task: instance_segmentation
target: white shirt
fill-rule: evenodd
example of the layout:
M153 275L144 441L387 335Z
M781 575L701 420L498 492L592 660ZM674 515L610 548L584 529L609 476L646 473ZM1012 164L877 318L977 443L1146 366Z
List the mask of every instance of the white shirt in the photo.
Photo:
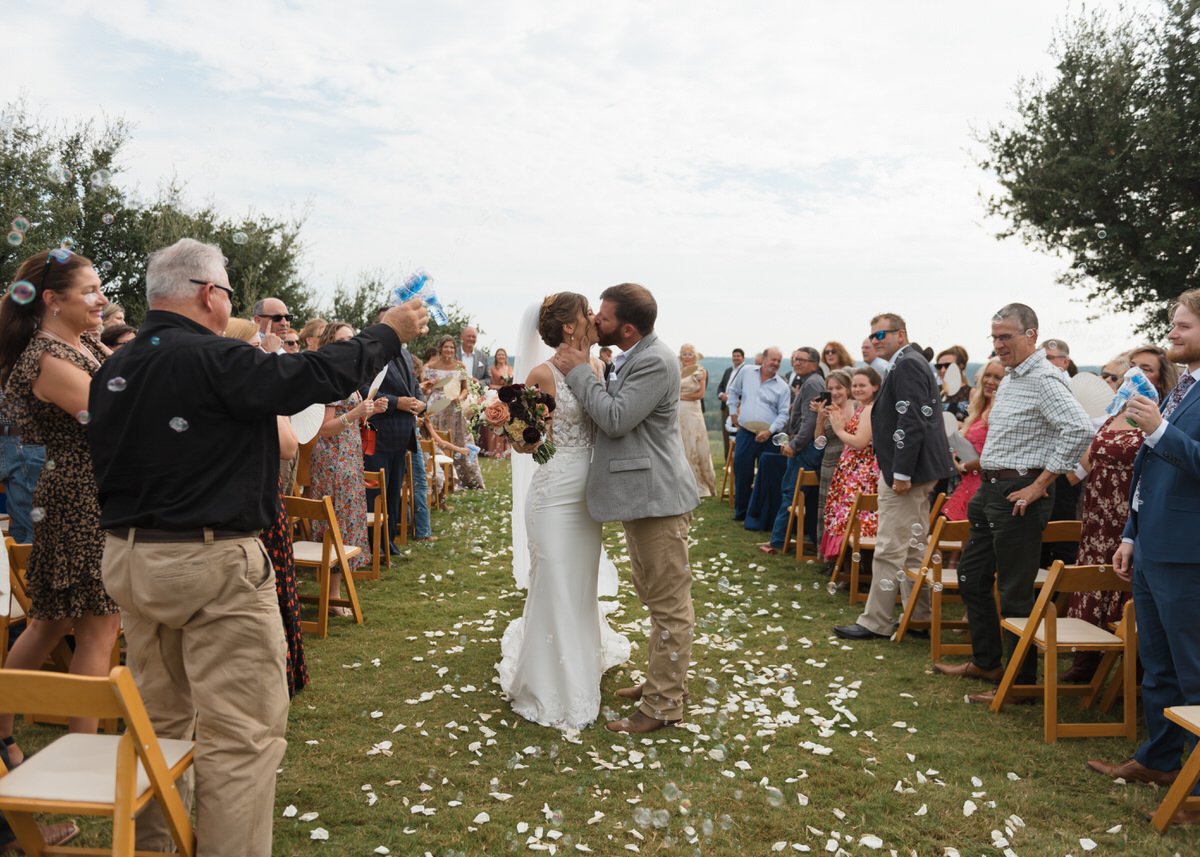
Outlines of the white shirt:
M474 376L475 352L468 353L464 350L462 353L462 360L468 376Z

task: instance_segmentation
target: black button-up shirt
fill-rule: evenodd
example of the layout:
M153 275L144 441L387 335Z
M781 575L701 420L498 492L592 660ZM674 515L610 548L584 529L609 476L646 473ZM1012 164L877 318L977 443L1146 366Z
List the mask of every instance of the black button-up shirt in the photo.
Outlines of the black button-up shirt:
M399 339L389 325L373 325L355 338L299 354L270 355L238 339L222 337L176 312L149 311L135 339L109 358L91 383L89 435L102 509L101 528L132 526L175 531L203 528L249 531L269 528L277 510L279 451L276 415L292 414L315 402L329 402L344 398L370 378L402 349Z

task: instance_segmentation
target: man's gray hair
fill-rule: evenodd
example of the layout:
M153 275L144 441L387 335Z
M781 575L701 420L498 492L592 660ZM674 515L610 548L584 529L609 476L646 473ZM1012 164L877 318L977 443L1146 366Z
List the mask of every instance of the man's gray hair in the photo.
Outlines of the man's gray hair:
M807 355L807 356L812 363L819 365L821 357L820 352L816 349L812 347L799 347L793 354L797 352L802 352Z
M265 299L259 299L253 304L252 311L252 316L262 316L265 306Z
M1040 347L1044 348L1049 347L1061 353L1061 356L1069 357L1069 347L1067 343L1060 339L1051 339L1043 342Z
M1022 331L1038 328L1038 319L1033 309L1027 305L1019 303L1010 303L1001 308L993 317L993 321L1015 320Z
M157 302L185 300L195 294L201 286L188 280L199 279L208 282L223 282L224 257L218 245L203 243L190 238L182 238L174 244L156 251L148 259L146 278L146 298L151 309Z

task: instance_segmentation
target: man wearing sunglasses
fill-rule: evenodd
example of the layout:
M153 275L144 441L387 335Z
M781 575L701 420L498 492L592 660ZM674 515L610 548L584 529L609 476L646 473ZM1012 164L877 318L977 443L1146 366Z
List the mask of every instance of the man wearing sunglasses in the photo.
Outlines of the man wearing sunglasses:
M913 584L903 570L919 567L926 539L930 507L929 495L937 481L951 475L954 471L943 426L939 384L920 345L909 342L905 321L897 314L885 313L872 318L870 339L875 345L877 356L888 361L888 367L871 412L872 443L879 463L878 498L878 525L871 586L866 605L855 624L834 627L834 634L845 639L870 639L891 637L898 593L906 602ZM926 588L913 615L916 620L929 620L931 608Z
M292 318L284 302L276 298L265 298L256 302L252 308L253 319L263 337L263 348L269 353L290 353L282 347L282 340L289 331Z

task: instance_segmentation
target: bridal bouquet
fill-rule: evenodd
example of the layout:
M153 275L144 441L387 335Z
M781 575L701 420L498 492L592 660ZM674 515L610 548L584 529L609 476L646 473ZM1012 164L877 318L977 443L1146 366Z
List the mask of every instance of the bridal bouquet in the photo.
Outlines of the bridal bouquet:
M555 407L554 397L539 390L535 387L522 384L509 384L496 391L489 390L464 402L464 414L469 410L473 414L470 425L478 430L487 429L498 435L505 435L515 443L524 446L540 444L533 453L534 460L542 465L554 455L556 448L547 436L547 422Z

